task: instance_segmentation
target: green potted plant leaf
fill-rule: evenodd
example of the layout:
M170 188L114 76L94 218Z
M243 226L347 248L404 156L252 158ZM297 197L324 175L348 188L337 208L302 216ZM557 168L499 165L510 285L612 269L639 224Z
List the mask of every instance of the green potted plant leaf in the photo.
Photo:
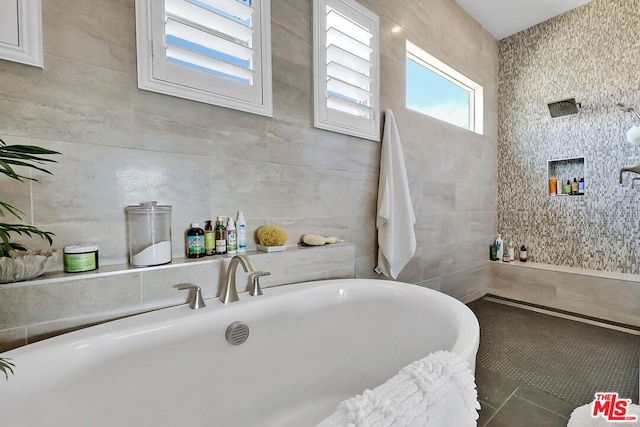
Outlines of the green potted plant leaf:
M30 252L22 243L11 242L10 237L12 233L20 236L25 235L29 237L38 236L45 240L51 245L53 233L41 230L31 225L0 222L0 280L7 275L19 280L18 274L11 274L16 271L15 264L20 263L25 263L30 256L41 263L38 267L30 267L31 273L41 273L52 263L55 257L37 254L24 256ZM14 168L26 167L38 170L50 175L50 172L40 166L56 161L42 156L61 154L57 152L32 145L8 145L0 139L0 172L10 178L21 182L27 181L37 181L37 179L29 177L23 175ZM6 202L0 200L0 216L4 217L8 214L20 220L23 212ZM9 373L13 374L14 364L8 359L0 358L0 370L8 380ZM45 260L37 260L43 256ZM25 277L24 280L32 277Z
M0 222L0 283L5 283L28 279L39 275L54 262L58 252L30 251L23 244L11 241L11 235L26 236L30 237L39 236L51 245L53 233L41 230L34 226L25 224ZM57 161L43 156L57 155L61 153L36 146L28 145L8 145L0 139L0 174L21 182L38 180L19 173L20 168L31 168L45 173L52 174L42 166ZM4 217L8 215L20 219L24 213L17 208L6 202L0 200L0 216Z
M5 374L6 379L8 379L8 375L9 373L13 374L13 367L16 367L15 366L12 362L8 361L12 359L6 359L0 358L0 371Z

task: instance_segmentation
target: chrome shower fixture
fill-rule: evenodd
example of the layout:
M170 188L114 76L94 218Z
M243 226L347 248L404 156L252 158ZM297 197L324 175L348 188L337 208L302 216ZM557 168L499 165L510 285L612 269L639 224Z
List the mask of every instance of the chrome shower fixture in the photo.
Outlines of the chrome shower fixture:
M562 100L551 102L547 104L552 118L575 114L578 113L581 107L581 103L576 102L575 98L568 98Z
M640 113L633 107L628 107L624 104L620 103L618 103L617 102L616 107L626 112L633 112L640 120Z

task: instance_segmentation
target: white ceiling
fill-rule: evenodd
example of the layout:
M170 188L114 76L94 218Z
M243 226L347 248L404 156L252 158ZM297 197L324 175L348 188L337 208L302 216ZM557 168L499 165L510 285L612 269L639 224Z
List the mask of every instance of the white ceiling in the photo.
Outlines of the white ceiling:
M492 35L499 40L533 26L591 1L592 0L455 0L460 6L476 20Z

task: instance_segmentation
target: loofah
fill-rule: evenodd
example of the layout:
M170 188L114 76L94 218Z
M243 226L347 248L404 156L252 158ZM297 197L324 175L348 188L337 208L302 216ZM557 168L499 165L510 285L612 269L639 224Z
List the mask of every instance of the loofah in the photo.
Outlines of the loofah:
M309 246L320 246L325 244L340 243L344 241L332 236L330 237L324 237L319 235L313 234L304 234L301 239L301 244Z
M281 246L286 244L288 237L288 235L286 231L280 227L273 225L266 225L259 228L256 232L256 234L259 244L265 246Z

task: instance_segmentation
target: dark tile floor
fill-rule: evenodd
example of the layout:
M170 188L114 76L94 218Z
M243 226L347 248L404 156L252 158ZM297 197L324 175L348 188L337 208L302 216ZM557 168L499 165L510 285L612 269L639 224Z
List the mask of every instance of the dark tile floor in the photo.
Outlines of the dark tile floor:
M522 309L480 299L468 305L478 316L481 330L481 337L476 369L476 380L481 407L478 427L545 427L566 426L571 413L575 408L591 401L584 392L579 395L573 392L585 386L585 372L576 372L584 375L559 375L576 367L576 361L580 366L589 365L589 369L579 368L587 373L592 372L598 365L591 367L591 363L600 362L603 358L597 354L600 347L608 349L606 353L626 354L627 359L634 361L632 367L630 363L622 364L620 368L595 377L602 379L590 385L603 391L618 391L609 382L614 374L633 379L635 386L630 389L626 383L625 393L634 393L633 400L637 403L638 355L640 339L637 335L624 334L618 337L618 341L611 341L610 337L621 333ZM534 332L538 326L541 330L552 331L553 338L561 340L563 344L554 346L551 336ZM579 339L589 333L588 350L581 349ZM546 346L555 347L548 356L542 349ZM550 370L557 374L546 378ZM530 355L536 363L526 359Z
M557 427L566 427L570 414L577 405L555 397L545 392L477 365L476 372L476 379L478 390L478 398L481 404L480 416L478 422L478 427Z

